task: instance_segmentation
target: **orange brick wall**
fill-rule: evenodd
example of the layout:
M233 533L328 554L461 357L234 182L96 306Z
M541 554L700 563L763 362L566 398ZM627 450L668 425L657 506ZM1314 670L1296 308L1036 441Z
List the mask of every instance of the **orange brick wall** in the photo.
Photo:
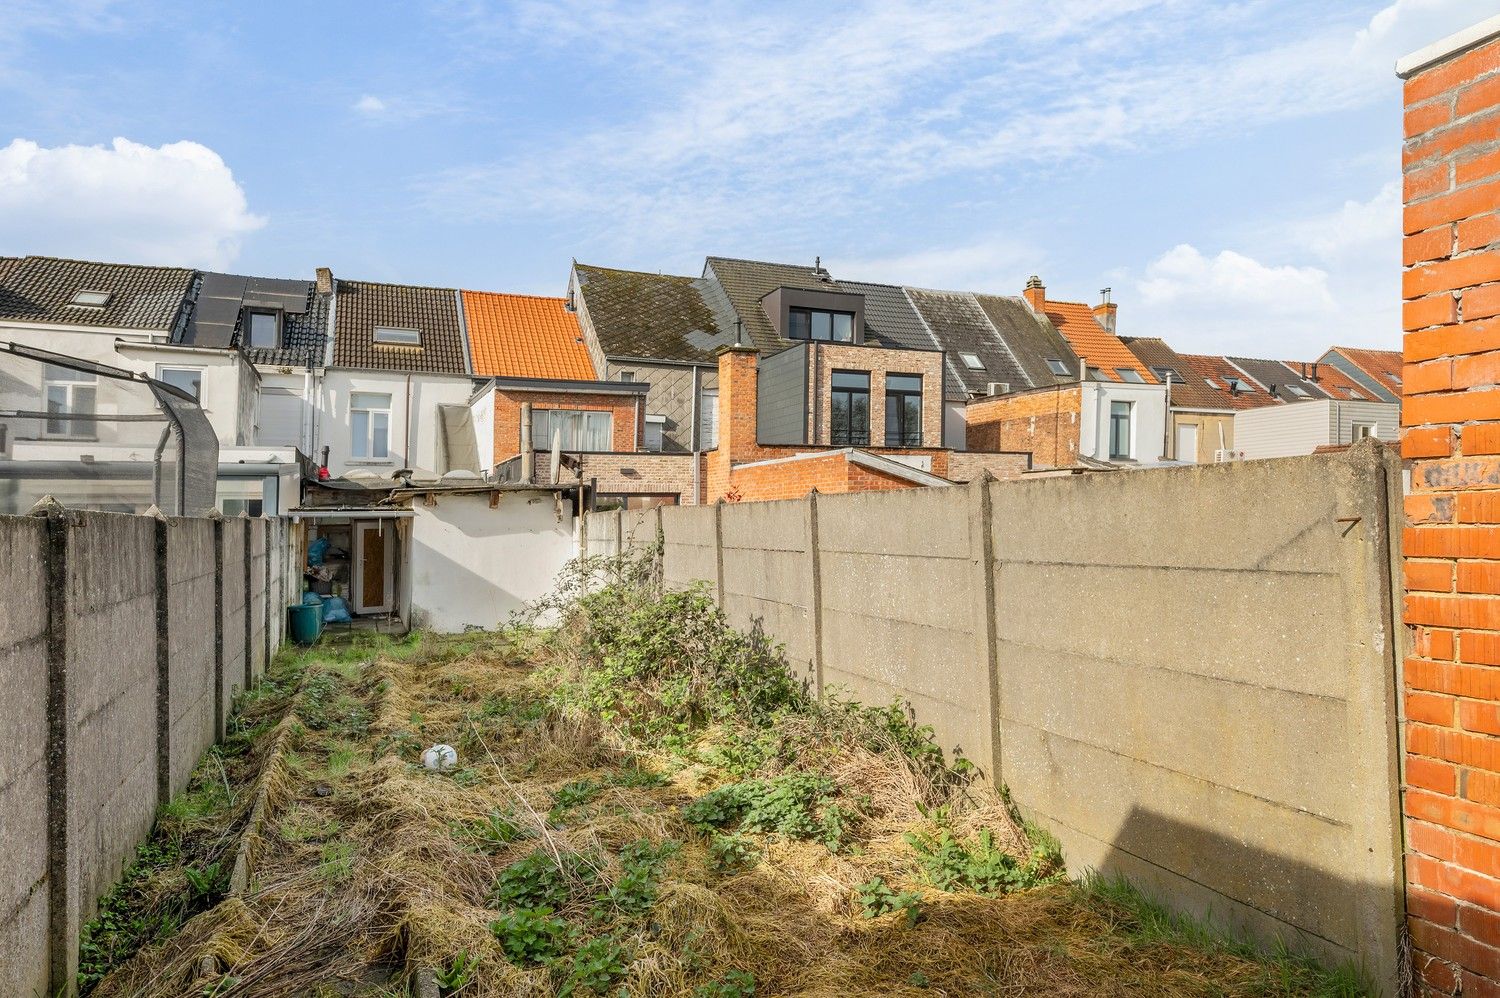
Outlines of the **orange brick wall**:
M1080 431L1081 389L1075 386L1002 396L974 401L966 407L967 445L971 451L1018 451L1030 453L1036 467L1054 467L1072 465L1077 457Z
M1500 195L1500 39L1415 72L1405 84L1403 299L1404 352L1403 455L1415 460L1404 535L1405 619L1412 629L1413 651L1404 668L1405 761L1403 795L1406 834L1408 919L1419 986L1423 995L1500 996L1500 455Z
M521 431L521 403L530 402L534 410L553 409L567 409L593 411L607 411L612 413L612 450L631 452L640 450L643 445L643 427L638 423L639 397L634 395L620 396L608 394L556 393L525 391L504 391L497 388L495 394L494 463L498 464L520 453Z
M892 490L916 487L908 480L888 475L850 463L843 454L835 452L823 456L782 463L736 468L732 474L733 496L742 501L762 501L804 497L814 488L824 494L879 490Z

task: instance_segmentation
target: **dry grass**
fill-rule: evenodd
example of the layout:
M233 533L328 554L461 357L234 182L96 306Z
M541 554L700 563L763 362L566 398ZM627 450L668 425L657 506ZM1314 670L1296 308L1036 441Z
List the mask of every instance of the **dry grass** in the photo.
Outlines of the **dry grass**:
M973 788L941 788L898 757L812 730L782 734L824 740L822 762L846 795L864 801L850 848L833 853L819 843L755 836L759 858L742 869L717 870L706 836L683 821L681 806L729 778L713 767L628 742L595 718L540 706L547 682L508 645L487 637L308 671L323 676L318 727L296 702L275 760L265 761L265 820L254 834L248 889L193 918L172 939L141 951L94 992L102 996L402 995L417 973L447 967L460 952L478 959L477 972L458 993L468 998L565 994L568 959L553 966L519 966L508 960L489 924L502 913L490 899L500 872L535 851L584 857L570 895L557 911L579 930L572 945L608 933L625 948L625 973L611 986L639 996L691 996L736 970L754 974L755 995L946 995L1175 996L1310 993L1306 986L1279 986L1263 964L1223 947L1193 945L1139 931L1132 910L1061 884L997 897L941 892L923 884L904 832L934 827L922 810L947 805L958 834L991 828L1002 845L1021 855L1031 846L1000 800ZM622 881L622 849L639 840L681 843L660 867L649 911L628 917L599 904L599 896ZM875 877L921 897L922 920L913 927L898 913L867 919L860 914L857 886ZM441 741L458 747L460 767L447 775L428 772L417 763L422 748ZM510 841L485 841L472 831L497 814L518 834ZM557 793L581 780L597 786L585 802L559 808Z

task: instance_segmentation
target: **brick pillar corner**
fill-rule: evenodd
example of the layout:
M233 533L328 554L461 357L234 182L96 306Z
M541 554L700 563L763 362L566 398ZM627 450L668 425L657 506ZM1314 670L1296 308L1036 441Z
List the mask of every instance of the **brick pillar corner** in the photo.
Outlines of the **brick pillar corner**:
M1428 996L1500 994L1500 17L1428 47L1400 62L1405 108L1402 310L1404 341L1402 454L1413 462L1404 541L1405 622L1411 627L1411 653L1403 669L1404 764L1402 789L1407 877L1406 900L1417 993Z

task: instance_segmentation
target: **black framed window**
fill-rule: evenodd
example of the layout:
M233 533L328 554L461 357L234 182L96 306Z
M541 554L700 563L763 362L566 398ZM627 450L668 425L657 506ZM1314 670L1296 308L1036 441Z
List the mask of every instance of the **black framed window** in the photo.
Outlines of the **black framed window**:
M1131 454L1131 436L1132 404L1128 402L1111 401L1109 451L1111 458L1129 458Z
M868 372L833 371L832 375L831 408L831 443L836 446L869 446L869 425L870 377Z
M917 447L922 445L921 411L922 407L922 379L920 375L900 374L887 374L885 403L886 447Z
M854 328L854 314L850 312L831 311L800 308L790 308L788 315L788 338L832 342L853 342Z

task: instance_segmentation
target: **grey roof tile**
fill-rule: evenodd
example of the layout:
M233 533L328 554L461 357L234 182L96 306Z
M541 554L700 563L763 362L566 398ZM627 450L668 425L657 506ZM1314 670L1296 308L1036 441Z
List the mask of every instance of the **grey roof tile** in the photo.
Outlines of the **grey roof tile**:
M1024 371L1032 387L1047 387L1078 382L1079 360L1067 340L1045 316L1037 316L1020 297L976 294L974 298ZM1062 375L1054 374L1048 362L1056 360L1067 366L1069 373Z
M104 263L37 256L9 259L0 288L0 319L29 322L172 332L183 319L194 272L188 269ZM71 305L75 293L86 290L107 292L110 297L102 307Z
M1331 396L1309 379L1304 378L1280 361L1235 357L1228 357L1227 360L1242 370L1278 398L1290 402L1311 399L1325 399Z
M779 336L761 304L761 299L779 287L824 291L847 290L831 279L826 271L820 272L809 266L783 264L718 257L708 257L705 266L704 277L716 280L723 288L735 311L744 323L747 341L765 353L775 353L794 342Z
M469 372L467 351L462 332L455 289L367 282L339 279L337 283L336 322L334 345L334 366L347 368L461 375ZM373 332L376 326L417 329L421 334L421 347L393 346L374 343Z
M952 368L965 390L981 394L986 392L990 382L1008 383L1013 392L1034 386L1001 338L974 296L968 293L906 288L907 297L953 361ZM964 362L962 354L975 355L983 365L983 370L974 370Z
M687 277L622 270L575 264L579 293L604 355L611 357L649 359L713 364L717 348L733 342L732 319L727 326L721 320L729 311L728 301L707 281ZM717 296L719 310L709 307Z

